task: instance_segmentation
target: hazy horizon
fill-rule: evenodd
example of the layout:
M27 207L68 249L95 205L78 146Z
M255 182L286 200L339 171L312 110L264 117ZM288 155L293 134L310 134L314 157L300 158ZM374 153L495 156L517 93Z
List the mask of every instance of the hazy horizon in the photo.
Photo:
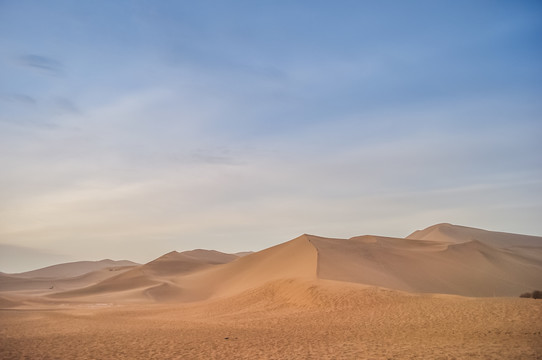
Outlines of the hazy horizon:
M541 66L542 5L534 1L498 2L466 1L444 2L304 2L175 2L121 1L115 2L15 1L0 1L0 246L3 250L0 271L11 272L29 270L59 262L110 258L146 262L172 250L213 249L225 252L260 250L305 233L344 238L367 234L403 237L418 229L444 222L504 232L542 236L542 145Z

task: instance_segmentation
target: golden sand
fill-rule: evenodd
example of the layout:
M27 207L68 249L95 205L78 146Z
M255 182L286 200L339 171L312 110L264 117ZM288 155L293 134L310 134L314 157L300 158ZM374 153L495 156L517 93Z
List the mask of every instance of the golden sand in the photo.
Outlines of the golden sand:
M0 274L0 359L542 359L542 300L517 298L520 293L542 288L542 238L538 237L490 232L483 230L441 224L415 233L404 239L364 235L349 239L333 239L306 235L259 252L241 256L203 250L180 253L172 252L144 265L102 268L83 274L75 263L55 266L53 278L50 269L36 270L31 274Z
M52 307L48 309L4 310L0 312L0 358L5 359L542 359L542 301L514 298L468 298L449 296L413 295L373 288L360 288L339 283L287 281L271 282L262 288L246 292L232 298L194 305L164 304L133 305L85 304Z

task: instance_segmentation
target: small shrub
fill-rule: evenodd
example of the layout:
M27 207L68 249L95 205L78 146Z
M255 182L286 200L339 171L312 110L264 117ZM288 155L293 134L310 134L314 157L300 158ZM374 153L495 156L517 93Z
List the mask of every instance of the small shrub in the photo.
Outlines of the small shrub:
M542 299L542 291L538 290L536 290L531 293L527 292L520 295L520 298L529 298L538 299Z

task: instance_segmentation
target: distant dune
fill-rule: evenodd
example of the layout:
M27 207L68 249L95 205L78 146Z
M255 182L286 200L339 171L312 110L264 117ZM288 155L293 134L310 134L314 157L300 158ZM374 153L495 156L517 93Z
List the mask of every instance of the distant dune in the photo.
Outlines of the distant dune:
M140 265L131 261L124 260L116 261L108 259L98 261L82 261L65 263L46 267L26 272L13 274L5 274L13 277L28 278L63 278L79 276L90 272L110 267L131 266Z
M199 249L180 253L173 251L158 258L146 264L132 268L126 271L89 286L76 289L66 292L54 293L50 296L63 299L74 297L81 299L96 297L107 300L108 296L117 299L132 301L164 301L175 300L180 301L184 299L193 298L192 294L182 290L177 284L178 280L194 272L199 272L214 266L227 263L239 258L235 255L227 254L212 250L203 250Z
M312 242L319 251L318 273L320 278L360 283L413 292L454 294L468 296L517 296L523 289L542 287L542 258L534 259L513 251L490 246L477 240L472 240L462 243L457 242L447 245L441 242L433 241L376 237L362 237L346 240L337 240L318 238L313 238Z
M418 230L406 237L408 239L427 240L443 242L460 243L475 240L488 244L488 245L502 248L525 247L541 247L542 238L537 236L524 235L500 232L491 231L468 227L445 223L432 226L422 230Z
M58 300L126 302L190 302L235 296L244 292L262 288L273 282L289 280L314 281L328 281L378 287L414 293L433 293L476 297L517 296L523 292L542 288L542 237L495 232L448 224L439 224L415 232L405 238L395 238L375 236L360 236L347 239L333 239L304 234L295 239L255 253L227 254L212 250L193 250L180 253L173 251L143 265L136 265L130 262L114 262L110 260L62 264L21 274L0 274L0 292L9 297L17 294L46 296L49 302Z
M27 294L41 295L65 291L73 289L83 288L105 280L111 277L116 276L135 267L136 265L130 266L117 266L104 268L86 273L82 275L71 277L40 277L32 278L22 277L5 274L0 274L0 292L23 292Z

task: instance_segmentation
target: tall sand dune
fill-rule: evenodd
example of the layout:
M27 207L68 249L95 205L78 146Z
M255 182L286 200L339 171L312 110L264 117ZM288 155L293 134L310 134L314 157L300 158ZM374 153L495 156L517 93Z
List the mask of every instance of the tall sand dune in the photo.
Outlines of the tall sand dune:
M227 254L212 250L203 250L199 249L180 253L173 251L143 265L135 267L127 271L89 286L69 291L50 295L56 298L68 298L72 297L92 299L97 297L101 299L121 299L133 301L144 301L148 300L163 301L170 299L181 299L184 291L173 281L180 276L185 276L193 272L202 271L210 267L231 262L239 257L235 255Z
M348 239L336 239L305 235L267 249L240 257L207 250L168 253L144 265L117 269L118 273L104 269L69 278L55 279L57 287L65 286L69 291L35 289L51 279L21 278L0 273L0 284L27 284L25 290L0 292L0 359L41 358L114 359L259 359L263 358L286 359L535 359L542 358L541 326L542 300L518 298L519 293L542 288L542 251L535 237L522 238L518 246L513 233L494 241L474 234L490 235L484 230L439 225L419 232L405 239L374 236L361 236Z
M542 258L534 258L511 250L496 248L476 240L448 245L444 242L376 237L360 237L346 240L315 238L311 241L318 250L318 278L360 283L414 292L454 294L468 296L515 296L527 289L542 288Z
M477 240L492 246L505 248L516 247L542 247L542 237L491 231L469 227L454 225L445 223L434 225L422 230L418 230L406 237L407 239L428 240L454 243L469 242L467 241Z
M120 299L132 301L190 302L234 295L249 289L258 287L272 280L295 278L306 279L317 279L317 252L306 234L293 240L243 257L215 252L204 252L200 251L183 253L171 252L144 265L132 269L117 276L112 277L93 285L79 289L52 294L51 297L60 299L75 298L82 300L94 301L98 299L102 301Z
M292 240L258 252L240 256L209 250L195 250L180 253L173 251L143 265L126 268L116 274L104 269L76 277L60 279L51 280L42 278L24 279L7 275L0 275L0 291L17 290L49 295L50 299L86 301L171 302L191 302L229 297L264 286L271 282L295 280L311 281L322 280L373 286L416 293L436 293L478 297L517 296L521 293L542 288L542 238L538 237L494 232L447 224L440 224L415 232L405 239L376 236L360 236L347 239L326 238L306 234Z
M190 290L192 299L205 299L211 297L221 297L230 296L262 285L273 280L294 278L307 279L316 279L317 252L310 242L310 237L305 234L297 238L282 244L240 258L230 263L204 271L192 274L179 280L180 284Z

